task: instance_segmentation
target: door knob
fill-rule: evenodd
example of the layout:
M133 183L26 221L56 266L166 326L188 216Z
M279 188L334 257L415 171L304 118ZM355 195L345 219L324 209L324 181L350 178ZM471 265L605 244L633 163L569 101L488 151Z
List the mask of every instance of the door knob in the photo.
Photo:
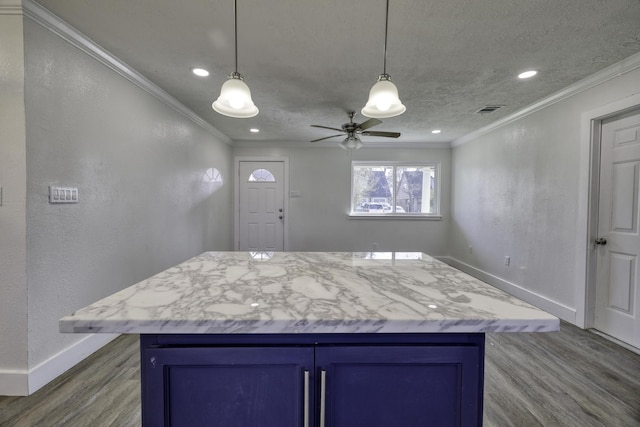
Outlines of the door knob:
M603 246L607 244L607 240L604 238L596 238L595 240L595 244L597 245L601 245Z

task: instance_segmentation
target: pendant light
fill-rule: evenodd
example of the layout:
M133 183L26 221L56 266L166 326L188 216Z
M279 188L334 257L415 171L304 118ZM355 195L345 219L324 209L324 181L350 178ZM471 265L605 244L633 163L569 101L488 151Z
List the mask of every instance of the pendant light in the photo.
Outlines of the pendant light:
M228 76L228 80L222 85L220 95L216 101L212 103L212 108L217 112L223 115L236 118L248 118L256 116L259 112L258 108L256 107L251 98L251 92L243 77L238 71L237 60L238 56L237 39L237 0L234 0L234 24L235 46L235 71Z
M384 46L384 65L383 72L379 77L377 83L371 88L368 101L361 113L365 116L373 118L387 118L397 116L405 112L406 108L399 98L397 87L393 83L390 77L386 72L387 46L388 21L389 11L389 0L386 0L386 7L385 37Z

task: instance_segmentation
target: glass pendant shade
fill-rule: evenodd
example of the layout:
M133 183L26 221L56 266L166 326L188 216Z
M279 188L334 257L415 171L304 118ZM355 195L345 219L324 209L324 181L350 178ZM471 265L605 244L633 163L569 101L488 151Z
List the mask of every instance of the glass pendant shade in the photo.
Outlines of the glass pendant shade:
M243 80L242 76L235 72L230 75L228 80L222 85L220 95L216 101L212 103L212 108L217 112L223 115L236 118L248 118L256 116L259 112L258 108L256 107L251 98L251 93L249 87Z
M371 88L368 101L364 108L360 111L364 116L374 118L387 118L397 116L405 112L406 108L399 98L397 87L391 81L390 76L386 74L380 75L377 83Z
M346 150L347 149L358 149L362 147L363 145L359 138L355 136L350 136L346 138L340 143L340 147Z

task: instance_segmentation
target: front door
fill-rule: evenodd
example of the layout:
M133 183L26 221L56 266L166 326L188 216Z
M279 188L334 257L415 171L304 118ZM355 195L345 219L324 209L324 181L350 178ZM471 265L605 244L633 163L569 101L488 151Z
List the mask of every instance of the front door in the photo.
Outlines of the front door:
M238 250L263 252L284 251L284 187L284 181L285 177L283 161L239 161L239 196L238 229L239 235Z
M638 263L640 252L639 214L640 178L640 111L636 110L603 121L601 128L601 160L599 202L597 252L597 274L594 327L599 330L617 339L640 349L640 269Z

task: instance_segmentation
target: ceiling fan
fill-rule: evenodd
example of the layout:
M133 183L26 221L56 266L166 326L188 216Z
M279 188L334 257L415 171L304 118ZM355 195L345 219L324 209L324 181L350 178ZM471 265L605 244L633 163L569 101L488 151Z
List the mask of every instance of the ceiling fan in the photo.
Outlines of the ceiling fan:
M375 118L371 118L361 123L356 123L352 121L356 113L352 111L347 113L350 122L343 124L341 129L319 125L312 125L310 126L342 132L339 134L333 135L313 140L309 142L316 142L340 136L347 135L345 139L340 144L341 148L346 149L359 149L363 145L358 135L397 138L401 135L399 132L371 131L366 130L383 122Z

